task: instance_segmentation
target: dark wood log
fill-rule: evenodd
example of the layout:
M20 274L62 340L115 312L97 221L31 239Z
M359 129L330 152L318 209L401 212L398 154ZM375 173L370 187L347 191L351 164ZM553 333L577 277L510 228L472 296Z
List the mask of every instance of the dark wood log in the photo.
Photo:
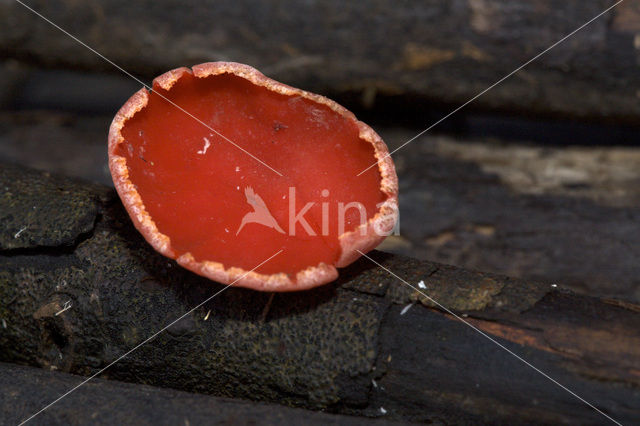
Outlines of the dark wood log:
M394 156L400 183L401 235L386 240L383 251L484 271L550 283L559 283L578 292L600 297L620 298L640 304L640 261L640 232L636 232L640 217L640 148L610 147L556 147L516 144L511 141L493 141L429 134L401 148ZM71 175L112 185L104 153L106 132L113 116L90 116L50 111L0 112L0 159L60 174ZM418 134L418 130L380 126L373 125L392 150Z
M367 259L362 259L341 272L340 280L312 291L275 295L267 311L270 295L231 287L105 371L101 377L220 396L235 397L349 414L385 417L398 420L461 424L479 422L514 424L569 423L600 424L607 419ZM112 190L6 165L0 169L0 361L44 367L86 376L96 372L221 289L220 285L191 274L154 252L135 231ZM421 279L426 285L424 292L603 411L624 424L640 417L640 306L578 295L542 285L373 251L372 258L415 286Z
M95 379L35 417L32 424L61 425L77 424L106 425L248 425L357 425L365 424L382 425L398 423L382 419L365 419L356 417L315 412L272 404L256 403L202 395L101 379ZM17 424L35 414L52 400L82 382L85 377L10 364L0 363L0 387L3 393L0 403L3 424Z
M578 292L594 296L625 299L634 303L640 303L640 231L640 148L570 147L555 148L433 136L408 145L394 155L400 182L401 237L388 239L387 246L397 253L463 267L567 286ZM382 131L391 147L410 139L414 134L405 130L404 137ZM616 178L627 173L629 180Z
M510 0L398 2L388 0L300 2L241 0L230 2L199 2L186 6L179 0L124 2L117 0L90 3L67 0L54 1L28 1L29 5L133 74L148 78L175 67L216 60L232 60L248 63L289 84L324 93L361 93L365 104L371 105L377 95L408 96L433 102L457 105L464 103L613 4L612 0L583 1L537 0ZM478 108L634 122L640 115L637 35L640 31L640 5L627 0L474 102ZM0 51L5 55L47 65L114 70L109 64L16 2L4 2L0 7L4 24L0 30Z

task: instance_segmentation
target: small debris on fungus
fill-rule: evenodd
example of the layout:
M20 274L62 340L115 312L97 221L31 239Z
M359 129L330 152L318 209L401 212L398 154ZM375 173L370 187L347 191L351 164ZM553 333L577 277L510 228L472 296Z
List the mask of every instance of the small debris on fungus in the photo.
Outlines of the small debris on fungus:
M109 131L109 166L116 189L135 226L156 251L176 261L183 267L215 281L265 291L292 291L306 289L330 282L338 276L337 268L344 267L375 247L391 232L397 219L397 175L386 145L377 133L333 100L274 81L248 65L226 62L213 62L170 71L154 79L152 92L144 88L132 96L115 116ZM135 155L144 144L144 160ZM254 196L246 196L249 187Z
M208 138L207 137L203 137L204 143L204 147L200 150L197 151L197 153L202 155L206 154L206 152L211 145L211 144Z

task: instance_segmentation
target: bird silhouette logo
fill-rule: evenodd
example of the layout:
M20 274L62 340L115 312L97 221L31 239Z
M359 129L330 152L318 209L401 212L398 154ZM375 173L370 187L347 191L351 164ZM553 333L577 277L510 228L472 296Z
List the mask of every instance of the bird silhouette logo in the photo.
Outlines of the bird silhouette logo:
M248 213L243 217L239 228L236 233L236 237L245 225L251 223L257 223L274 229L280 233L284 234L285 232L278 224L277 222L270 212L262 198L257 194L254 191L251 187L246 187L244 192L245 194L247 203L252 206L253 211Z

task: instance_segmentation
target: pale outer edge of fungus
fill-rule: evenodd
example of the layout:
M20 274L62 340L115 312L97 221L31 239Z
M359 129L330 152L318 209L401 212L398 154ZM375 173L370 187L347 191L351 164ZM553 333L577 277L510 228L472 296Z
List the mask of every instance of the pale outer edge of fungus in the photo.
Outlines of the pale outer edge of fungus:
M336 267L347 266L361 256L358 251L365 253L373 249L390 233L398 219L398 182L394 166L385 144L377 133L366 124L358 120L353 113L326 97L295 88L271 79L248 65L231 62L211 62L197 65L191 69L183 67L169 71L155 78L153 83L168 91L184 73L190 73L199 78L228 73L241 77L257 85L287 96L299 96L324 105L346 118L357 123L360 138L372 144L381 177L381 191L388 196L375 215L352 231L340 235L339 240L342 252L335 266L322 263L298 272L294 283L285 272L268 275L233 267L226 269L222 263L211 261L197 262L188 251L178 257L171 247L170 237L161 233L146 209L136 187L130 180L125 158L115 154L116 147L124 141L121 131L127 121L146 106L149 98L149 92L144 87L135 93L118 111L110 127L108 142L109 166L115 187L136 228L154 249L165 256L174 259L184 268L220 283L266 291L296 291L312 288L334 280L339 276Z

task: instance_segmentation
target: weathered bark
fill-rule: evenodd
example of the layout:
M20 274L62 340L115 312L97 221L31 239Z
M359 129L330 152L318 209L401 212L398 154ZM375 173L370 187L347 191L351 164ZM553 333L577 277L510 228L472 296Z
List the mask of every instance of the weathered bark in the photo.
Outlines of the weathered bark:
M33 418L35 424L58 425L80 424L103 425L271 425L355 425L366 424L381 425L397 423L379 419L366 420L356 417L319 413L276 405L233 400L152 387L99 379L95 379ZM83 381L84 377L9 364L0 363L0 386L3 396L0 400L0 409L3 424L18 424L37 412L56 398Z
M400 238L389 239L388 247L401 254L478 270L495 272L510 276L559 284L589 295L620 298L636 303L640 302L640 231L640 149L593 148L551 148L477 140L456 140L440 136L434 136L408 145L394 155L400 182ZM391 145L408 140L413 134L405 131L404 136L386 137Z
M107 370L102 377L222 396L237 397L350 414L376 416L384 413L390 419L452 423L486 422L499 423L602 423L603 417L425 298L364 258L342 271L339 281L308 292L275 295L267 310L270 295L236 288L227 290ZM89 376L223 287L183 270L151 250L135 231L111 189L86 185L10 166L0 168L0 327L0 359ZM412 284L424 280L426 294L465 317L471 323L622 423L640 417L640 306L560 292L547 286L374 252L372 257ZM417 303L402 314L403 307Z
M229 2L194 2L187 5L177 0L127 2L120 0L89 2L39 0L28 4L133 74L150 77L175 67L216 60L232 60L248 63L289 84L327 93L361 92L368 105L377 94L415 96L442 103L462 104L613 4L612 0L583 1L537 0L442 0L400 3L390 0L299 2L240 0ZM633 44L640 29L640 6L635 2L626 1L475 101L474 107L557 115L636 121L640 115L638 63L640 52ZM0 5L3 25L0 29L0 50L3 54L44 64L100 69L113 69L109 64L14 1Z

